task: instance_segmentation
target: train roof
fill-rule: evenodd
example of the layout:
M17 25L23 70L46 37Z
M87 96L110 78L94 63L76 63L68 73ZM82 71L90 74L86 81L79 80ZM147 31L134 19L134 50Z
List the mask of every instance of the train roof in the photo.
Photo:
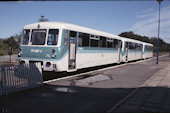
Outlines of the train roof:
M60 28L62 29L66 29L76 31L87 33L95 35L98 35L112 38L121 39L121 37L119 37L119 36L104 32L101 31L88 28L76 25L62 22L55 22L50 21L46 22L39 22L27 25L24 26L24 29L37 29L39 24L41 30L42 29L50 29L48 28L53 29L60 29Z
M102 31L96 30L89 28L76 25L68 23L62 22L46 21L48 22L38 22L31 24L26 25L25 24L24 29L37 29L39 25L40 30L41 29L66 29L76 31L82 32L90 34L102 36L111 38L120 39L131 42L139 43L147 45L153 46L152 44L136 40L123 37L108 33Z
M137 40L124 37L122 37L122 40L130 42L140 43L140 44L144 43L144 42Z
M144 45L153 46L153 44L144 42L143 41Z
M133 42L142 44L146 45L153 46L153 44L148 43L137 40L124 37L122 37L122 40L130 42Z

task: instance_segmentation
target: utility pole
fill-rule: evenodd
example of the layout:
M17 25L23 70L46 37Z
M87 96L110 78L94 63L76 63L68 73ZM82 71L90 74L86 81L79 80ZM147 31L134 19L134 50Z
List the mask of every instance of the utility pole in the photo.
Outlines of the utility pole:
M160 8L161 2L164 0L157 0L157 1L159 4L159 13L158 26L158 33L157 46L157 59L156 64L159 64L159 40L160 26Z

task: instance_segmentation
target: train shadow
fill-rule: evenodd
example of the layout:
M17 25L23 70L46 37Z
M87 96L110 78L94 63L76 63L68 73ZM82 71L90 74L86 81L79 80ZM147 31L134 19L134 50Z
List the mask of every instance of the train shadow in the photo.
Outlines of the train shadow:
M65 72L67 71L63 72L57 72L51 71L53 72L43 71L43 81L47 81L52 79L63 78L61 77L71 76L77 74L85 73L86 72L98 70L110 67L124 64L129 63L131 63L136 62L141 60L132 60L134 61L125 62L115 63L104 65L99 66L91 67L80 69L76 70L78 71L72 72Z
M134 90L139 87L131 88L94 88L88 87L72 86L56 85L52 85L46 84L44 87L38 88L15 94L11 95L7 97L3 98L0 97L0 108L1 106L0 112L4 110L5 110L12 113L29 113L33 111L38 113L39 112L43 113L52 112L50 113L59 112L65 113L72 112L80 113L95 112L106 112L116 104L122 99L126 97L130 92L134 91ZM146 101L155 102L161 104L161 105L166 104L170 104L170 100L165 99L170 97L170 89L167 87L143 87L133 95L130 99L131 100L136 100L132 105L132 106L137 105L141 105L145 103ZM161 100L163 96L164 100L164 101L159 101ZM16 103L21 103L19 104L14 104ZM127 111L128 113L132 111ZM142 112L146 112L148 111L144 111ZM4 113L6 112L1 112Z

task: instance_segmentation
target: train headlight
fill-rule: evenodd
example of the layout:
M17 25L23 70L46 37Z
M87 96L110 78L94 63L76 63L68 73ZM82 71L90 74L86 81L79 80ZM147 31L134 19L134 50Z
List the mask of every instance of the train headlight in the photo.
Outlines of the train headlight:
M51 57L54 58L57 56L53 54Z
M25 61L20 61L20 64L25 64Z
M46 67L50 67L51 65L50 61L49 63L48 61L46 64Z
M23 52L19 52L18 55L18 57L21 57L22 53Z

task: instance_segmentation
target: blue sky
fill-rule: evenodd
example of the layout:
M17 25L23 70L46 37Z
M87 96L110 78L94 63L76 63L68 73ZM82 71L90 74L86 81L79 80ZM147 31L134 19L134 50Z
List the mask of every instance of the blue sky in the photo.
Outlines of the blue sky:
M25 2L21 1L17 2L0 2L0 38L6 38L17 33L21 32L24 25L30 24L38 21L38 20L42 14L51 21L60 21L79 25L99 30L117 35L121 33L121 32L130 31L130 30L137 34L144 36L153 37L157 37L158 15L158 4L156 0L154 1L52 1L31 1ZM161 26L160 37L170 44L170 1L163 1L161 4Z

